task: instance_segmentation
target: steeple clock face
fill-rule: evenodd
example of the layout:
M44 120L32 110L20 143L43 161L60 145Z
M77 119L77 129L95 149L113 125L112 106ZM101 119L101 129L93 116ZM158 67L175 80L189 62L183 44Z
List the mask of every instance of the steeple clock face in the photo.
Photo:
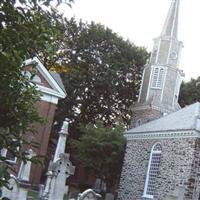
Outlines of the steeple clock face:
M174 59L173 60L177 59L177 53L174 51L173 50L170 54L170 59Z

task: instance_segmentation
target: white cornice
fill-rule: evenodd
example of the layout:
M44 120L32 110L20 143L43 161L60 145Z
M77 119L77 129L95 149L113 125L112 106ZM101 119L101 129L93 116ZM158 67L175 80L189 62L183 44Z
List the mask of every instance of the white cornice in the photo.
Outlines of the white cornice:
M199 132L195 130L187 130L185 131L177 131L161 132L152 132L154 133L149 132L143 133L131 133L123 135L125 136L125 137L128 141L132 140L145 139L159 139L180 138L189 138L200 137L200 132Z
M64 98L65 96L57 91L47 87L39 85L37 85L38 90L42 92L43 93L54 96L60 98Z
M55 104L59 103L58 102L58 97L52 96L53 95L43 94L40 98L41 100Z
M55 96L59 98L65 98L66 96L65 92L62 89L54 79L50 73L48 71L37 57L36 57L29 59L25 61L24 62L25 65L30 65L35 62L36 62L36 66L39 72L45 77L47 81L50 85L52 88L52 89L42 86L38 84L36 84L38 88L42 93L46 93L50 95L51 93L54 97Z

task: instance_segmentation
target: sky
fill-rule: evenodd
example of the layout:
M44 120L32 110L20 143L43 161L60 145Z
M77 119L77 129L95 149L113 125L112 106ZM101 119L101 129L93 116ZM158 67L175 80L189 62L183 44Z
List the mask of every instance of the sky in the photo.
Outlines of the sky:
M125 39L128 39L136 45L145 47L150 52L153 46L153 39L160 35L166 17L172 0L75 0L75 3L73 4L71 10L69 7L62 5L61 10L67 17L74 17L77 19L81 19L85 22L89 23L92 21L102 24L110 28L120 36L121 36ZM183 42L184 46L181 56L179 68L183 70L185 74L185 81L189 81L191 77L196 78L200 75L200 53L199 49L200 43L200 0L180 0L179 23L178 39Z

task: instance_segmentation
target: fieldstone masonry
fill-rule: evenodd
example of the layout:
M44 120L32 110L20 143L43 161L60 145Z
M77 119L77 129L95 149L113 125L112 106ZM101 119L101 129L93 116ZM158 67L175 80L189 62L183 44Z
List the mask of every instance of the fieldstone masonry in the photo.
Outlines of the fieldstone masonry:
M127 139L127 146L122 171L118 195L118 200L148 200L143 197L147 173L150 171L152 178L148 185L150 189L145 193L146 197L156 200L198 200L200 183L197 177L199 169L199 136L200 128L197 126L195 117L200 117L200 104L192 105L189 110L185 110L181 109L178 103L178 99L181 83L185 73L178 69L180 54L183 45L178 39L178 20L180 0L171 0L171 5L162 30L160 36L155 39L151 57L148 64L144 68L140 91L138 101L131 109L133 114L132 119L132 129L126 131L125 136ZM148 167L152 148L155 143L159 143L162 147L161 156L159 150L159 161L155 159L149 171Z
M155 143L160 143L162 147L161 161L158 174L156 181L156 188L154 198L156 200L160 200L169 199L170 195L176 190L182 186L182 188L184 191L184 199L192 199L196 189L196 181L197 173L199 166L199 148L200 140L195 138L175 139L164 139L160 140L158 139L146 140L148 139L140 140L132 140L127 142L127 146L126 151L120 183L120 187L118 195L118 200L144 200L143 195L144 188L146 177L150 154L152 147Z
M160 116L164 116L163 115L160 111L153 109L149 107L149 108L144 109L132 110L132 117L131 124L130 128L136 127L148 122L156 119L162 117Z

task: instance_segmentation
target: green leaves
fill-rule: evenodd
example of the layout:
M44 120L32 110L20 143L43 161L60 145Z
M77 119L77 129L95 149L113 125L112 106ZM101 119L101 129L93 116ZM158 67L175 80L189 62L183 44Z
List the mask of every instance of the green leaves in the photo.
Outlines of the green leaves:
M82 165L94 171L97 176L106 181L109 191L116 183L118 176L117 174L120 174L120 169L122 162L124 150L125 142L123 135L123 128L122 124L117 125L113 128L114 127L108 127L104 126L102 122L97 121L96 125L90 124L85 127L81 126L80 130L82 134L79 140L73 140L73 148L75 152L75 157L78 161L82 163Z
M120 116L128 125L130 117L129 107L137 98L141 77L141 73L148 57L148 54L144 48L136 46L128 41L126 41L111 30L99 24L91 23L92 24L77 23L73 18L70 20L65 20L65 30L63 39L59 47L60 51L60 54L57 59L61 61L63 66L67 69L67 72L62 75L68 98L62 101L59 106L60 108L57 114L58 119L62 119L67 116L74 121L80 122L86 124L94 121L98 119L103 120L106 124L110 124Z
M200 77L196 78L198 79L193 79L193 78L188 82L183 82L180 89L180 93L179 102L182 108L183 107L187 105L189 105L198 101L200 101Z
M27 141L25 135L28 133L36 132L31 124L36 123L40 123L45 122L43 118L39 116L35 106L40 97L40 93L36 89L34 85L22 74L23 67L22 63L27 59L44 52L49 52L49 57L56 52L54 51L48 51L49 44L53 44L60 36L60 30L62 27L58 24L61 17L56 10L50 7L51 0L21 0L17 1L5 0L1 0L0 3L0 75L1 79L0 90L0 150L5 148L14 156L22 160L26 160L26 153L22 151L22 147L24 144L31 145L31 142ZM9 178L7 170L10 165L2 155L0 155L0 162L6 166L0 173L0 187L6 186ZM65 1L69 3L73 1ZM60 3L64 1L57 1Z

